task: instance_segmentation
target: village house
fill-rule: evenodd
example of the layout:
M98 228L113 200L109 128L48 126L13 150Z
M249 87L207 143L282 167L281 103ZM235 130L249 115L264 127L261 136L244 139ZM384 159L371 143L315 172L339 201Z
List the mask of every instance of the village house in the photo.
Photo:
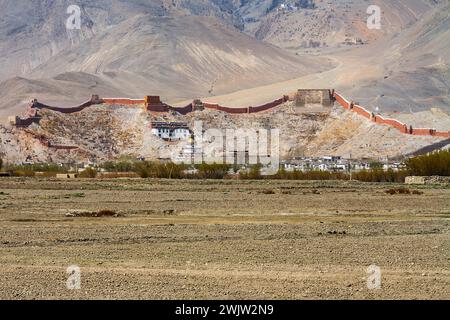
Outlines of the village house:
M169 141L177 141L186 140L190 138L192 134L190 129L186 123L170 122L152 122L152 134L164 140Z

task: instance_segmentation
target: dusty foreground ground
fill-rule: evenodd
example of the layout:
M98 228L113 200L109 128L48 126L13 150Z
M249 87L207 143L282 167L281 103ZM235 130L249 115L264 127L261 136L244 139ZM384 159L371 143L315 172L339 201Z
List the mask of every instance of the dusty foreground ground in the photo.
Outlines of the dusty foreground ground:
M113 181L75 181L0 179L0 299L107 299L126 298L167 299L171 298L192 299L206 298L227 299L346 299L399 298L450 299L450 188L426 188L423 195L387 195L383 191L394 186L340 182L274 182L117 180ZM367 268L374 264L382 269L382 289L369 290L367 286ZM67 267L77 265L81 270L81 290L67 290ZM71 217L69 213L98 211L107 209L120 213L118 217L88 218Z

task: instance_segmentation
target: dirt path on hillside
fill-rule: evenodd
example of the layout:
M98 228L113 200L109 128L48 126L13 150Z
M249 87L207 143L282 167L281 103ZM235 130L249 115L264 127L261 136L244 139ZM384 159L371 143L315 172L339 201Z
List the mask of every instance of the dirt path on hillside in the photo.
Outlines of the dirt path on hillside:
M383 74L381 65L372 60L366 58L365 53L368 48L361 48L354 51L344 51L334 55L323 55L322 59L331 61L334 67L326 71L272 84L239 91L230 94L203 98L204 101L235 107L259 105L272 101L287 93L294 92L300 88L345 88L353 86L357 84L362 80L367 81L372 77L381 77ZM175 103L178 105L185 105L188 101Z

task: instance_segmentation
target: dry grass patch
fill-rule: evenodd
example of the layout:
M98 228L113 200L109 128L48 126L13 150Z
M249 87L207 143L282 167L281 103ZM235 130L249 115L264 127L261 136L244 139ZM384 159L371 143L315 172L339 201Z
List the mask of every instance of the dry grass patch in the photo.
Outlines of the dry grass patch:
M99 210L101 211L93 212L72 212L66 215L68 217L82 217L89 218L108 217L122 217L123 215L114 211L110 210Z

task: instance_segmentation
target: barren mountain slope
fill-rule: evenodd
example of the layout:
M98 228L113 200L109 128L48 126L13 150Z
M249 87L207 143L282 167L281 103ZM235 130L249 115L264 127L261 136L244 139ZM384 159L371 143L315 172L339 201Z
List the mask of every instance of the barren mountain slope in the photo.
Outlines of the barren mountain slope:
M359 38L365 42L371 42L399 32L418 19L431 8L441 1L417 0L375 0L370 2L358 0L325 1L271 0L262 0L258 1L242 1L238 11L244 20L246 33L254 34L257 38L284 48L296 50L303 48L320 47L336 47L344 43L347 39L354 41ZM378 5L382 11L382 30L369 30L366 25L368 17L367 10L370 5Z
M0 0L0 7L2 11L0 18L0 75L0 81L16 76L27 76L31 70L48 61L59 52L94 36L106 33L112 28L125 21L138 15L166 16L172 13L179 13L209 16L214 16L229 24L234 20L229 13L223 11L210 0L179 0L175 1L161 0L79 0L75 2L64 0L41 0L37 1L23 0ZM81 9L81 30L66 30L66 22L70 15L67 11L70 5L78 5Z
M115 78L121 79L128 75L129 84L121 83L126 89L130 89L130 94L145 93L146 88L162 89L166 86L172 85L171 90L175 91L187 86L192 95L200 93L232 91L242 87L260 84L269 80L267 76L270 75L270 83L291 77L297 74L304 74L324 69L314 58L303 57L302 59L286 53L274 47L258 41L243 34L213 18L178 15L167 17L156 17L149 15L139 15L120 24L103 35L87 40L82 44L61 52L50 61L38 68L32 73L33 77L42 78L46 76L52 76L68 71L96 74L106 78L114 84ZM144 77L138 81L132 82L133 75Z
M370 74L366 80L350 87L349 83L344 89L348 94L371 108L379 107L383 110L414 111L425 110L436 107L449 111L450 107L450 2L427 13L417 22L384 44L380 44L361 52L368 57L360 64L365 65L371 64L382 67L379 74Z
M24 101L34 97L38 99L65 105L79 103L95 92L103 96L113 96L142 97L149 94L161 95L165 101L174 102L199 96L228 93L240 89L281 81L333 67L327 60L313 57L299 57L245 35L229 25L222 23L214 17L202 17L172 13L162 16L138 14L99 34L93 36L58 53L49 61L38 66L26 76L34 81L14 78L0 85L0 94L4 97L0 103L0 117L14 114L23 108ZM33 84L39 83L39 89ZM42 86L49 91L41 90Z
M2 11L0 18L0 81L16 76L25 76L36 67L50 60L61 51L93 37L108 33L110 29L138 15L149 15L156 17L179 15L192 15L202 17L214 17L223 22L240 30L244 30L251 35L282 47L295 48L307 45L312 41L333 46L349 38L359 37L366 40L372 40L381 36L397 32L416 20L432 6L445 0L374 0L371 4L379 4L383 11L382 19L383 27L381 31L369 32L365 26L367 15L366 10L369 4L365 1L343 0L329 2L314 0L259 0L255 1L241 0L107 0L80 0L75 3L65 0L0 0ZM67 8L74 3L81 8L81 30L68 30L64 27L69 16ZM282 4L286 9L280 10ZM292 5L296 10L291 10Z

